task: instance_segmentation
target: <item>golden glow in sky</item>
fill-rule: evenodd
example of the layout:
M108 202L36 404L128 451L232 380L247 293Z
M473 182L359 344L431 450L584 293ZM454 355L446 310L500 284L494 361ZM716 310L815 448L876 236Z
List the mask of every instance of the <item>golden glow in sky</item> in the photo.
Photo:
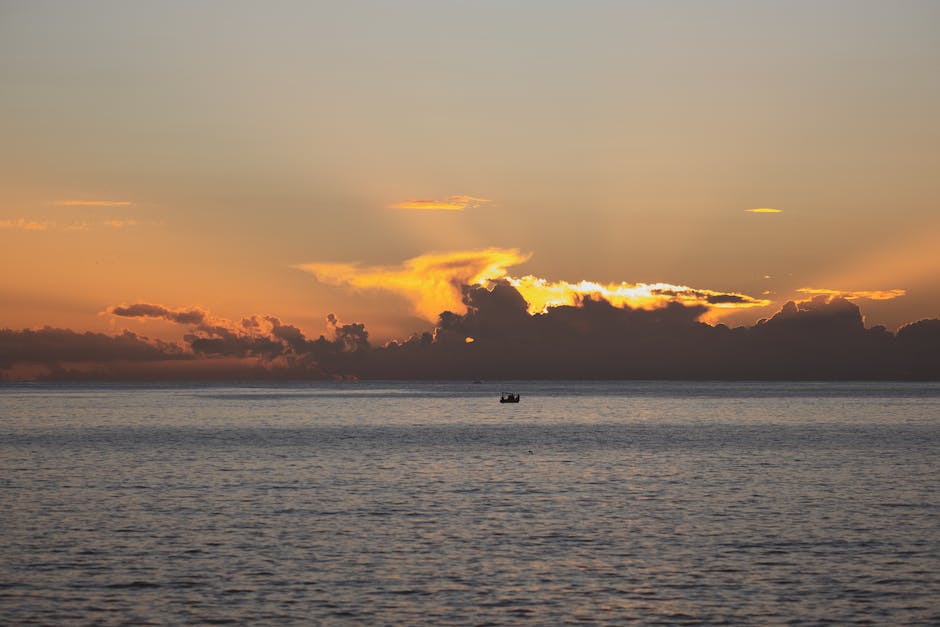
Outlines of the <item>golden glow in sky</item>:
M489 281L506 277L507 268L527 261L531 255L523 254L518 250L491 248L477 251L462 251L447 253L432 253L409 259L399 266L377 266L361 267L355 264L329 263L308 263L297 266L323 282L363 289L379 289L403 295L412 302L416 313L427 320L434 321L442 311L448 310L462 315L467 310L462 301L461 285L484 284Z
M711 309L736 309L768 306L771 301L740 294L661 283L651 284L604 284L586 280L575 283L548 280L529 275L517 278L509 275L508 268L524 263L533 256L514 249L490 249L427 254L407 260L399 266L364 267L354 264L332 263L310 263L297 266L323 282L361 289L376 289L400 294L412 302L417 314L433 322L443 310L461 314L466 312L461 289L465 285L488 285L497 280L506 280L525 298L530 313L544 313L550 307L579 305L583 299L603 299L618 307L655 309L674 302L689 306L701 306Z
M552 282L531 276L508 280L523 296L529 304L530 313L544 312L550 307L579 304L584 298L605 300L618 307L630 307L636 309L656 309L674 302L689 306L702 306L712 309L732 309L768 306L771 301L752 297L742 294L721 292L663 283L650 284L640 283L636 284L626 283L604 285L593 281L582 281L573 284L564 281Z
M233 321L259 312L290 320L316 336L328 314L368 325L372 338L388 339L430 329L442 310L464 311L462 285L507 281L522 293L532 313L601 297L620 307L655 308L671 303L705 306L704 320L751 325L791 300L824 293L859 300L867 322L895 329L910 321L940 316L940 177L939 3L867 3L853 6L850 21L839 3L629 3L374 3L364 12L347 3L299 3L274 12L252 3L197 3L169 0L156 4L16 3L0 10L0 190L0 329L58 327L120 334L127 327L166 339L179 331L166 318L98 316L113 303L165 303L175 311L204 310Z
M469 208L474 208L493 201L488 199L469 196L451 196L443 200L408 200L392 204L388 208L411 210L436 211L462 211Z

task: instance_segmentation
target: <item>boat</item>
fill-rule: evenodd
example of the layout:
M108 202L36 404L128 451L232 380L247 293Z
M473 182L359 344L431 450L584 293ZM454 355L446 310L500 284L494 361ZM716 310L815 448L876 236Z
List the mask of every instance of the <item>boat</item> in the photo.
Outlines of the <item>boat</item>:
M517 394L509 393L502 393L499 403L518 403L520 400L520 394L516 393Z

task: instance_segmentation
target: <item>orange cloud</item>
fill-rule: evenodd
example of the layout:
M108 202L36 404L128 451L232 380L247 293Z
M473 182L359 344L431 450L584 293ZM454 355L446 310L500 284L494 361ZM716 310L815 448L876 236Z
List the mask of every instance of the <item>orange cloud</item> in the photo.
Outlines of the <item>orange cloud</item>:
M388 206L388 208L395 209L437 211L462 211L469 208L475 208L487 203L493 202L489 199L460 195L455 196L451 196L444 200L408 200L393 204Z
M542 313L553 307L579 304L587 299L605 300L620 308L657 309L675 301L687 306L704 306L716 313L725 310L767 306L771 301L731 292L724 292L663 283L648 284L638 283L603 284L590 281L570 283L564 281L552 282L529 275L518 278L509 276L507 268L527 261L531 256L514 249L489 248L484 250L429 254L409 259L399 266L362 267L356 264L328 263L303 264L296 267L312 274L321 282L363 289L380 289L400 294L412 301L417 314L433 322L442 311L466 314L462 288L466 285L488 285L497 280L505 280L521 294L528 304L529 314Z
M23 218L16 219L0 220L0 229L13 229L33 231L44 231L55 225L53 222L45 221L36 221Z
M777 209L773 208L754 208L745 210L746 212L767 214L782 213L782 210Z
M582 281L573 284L564 281L552 282L532 276L526 276L516 279L511 277L508 282L519 291L528 303L530 313L541 313L552 307L567 305L577 305L585 299L605 300L615 306L648 309L661 308L674 301L687 306L701 305L713 309L732 309L760 307L770 304L770 300L758 299L742 294L694 288L664 283L647 284L637 283L602 284L590 281Z
M797 292L814 295L825 295L833 297L839 297L850 300L862 298L873 300L891 300L906 295L906 291L902 289L846 291L821 288L798 288Z
M98 222L72 222L66 225L58 225L54 222L50 221L37 221L22 218L14 220L0 220L0 228L40 231L55 230L63 229L67 231L89 231L98 227L105 227L115 229L119 229L134 226L140 224L137 220L129 219L111 219Z
M433 322L441 312L446 311L462 314L467 311L463 301L462 286L483 283L508 276L506 268L526 261L532 256L513 249L488 248L484 250L426 254L407 260L398 266L382 266L362 267L356 264L330 263L311 263L294 266L315 276L319 281L334 285L345 285L362 289L381 289L403 295L414 303L415 313Z
M111 200L90 200L73 199L69 200L64 200L56 201L52 203L59 206L76 207L106 207L131 206L133 203L129 201Z

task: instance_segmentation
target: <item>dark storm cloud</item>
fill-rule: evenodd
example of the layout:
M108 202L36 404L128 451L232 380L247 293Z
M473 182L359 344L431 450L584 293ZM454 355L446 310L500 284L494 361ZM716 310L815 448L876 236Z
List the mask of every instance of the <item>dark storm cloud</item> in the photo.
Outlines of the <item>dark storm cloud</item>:
M123 317L159 317L191 327L178 344L152 340L127 331L117 336L94 333L79 333L66 329L0 330L0 380L32 379L81 380L251 379L310 379L333 378L356 372L369 349L368 334L362 324L342 324L333 314L329 318L332 338L308 339L299 328L281 322L277 317L264 315L247 317L238 325L214 319L198 309L172 310L158 305L142 304L109 308L110 312Z
M327 319L333 335L331 340L321 335L318 339L308 339L298 327L283 323L278 317L267 315L253 316L242 320L240 327L205 323L194 326L194 332L184 336L185 341L196 354L225 357L256 357L268 360L283 358L290 360L305 360L309 363L332 363L339 355L361 353L369 350L368 335L363 324L343 324L331 313Z
M701 306L688 307L674 302L660 309L646 310L615 307L603 300L585 299L580 306L551 307L545 314L528 315L526 303L515 289L506 283L497 283L491 291L480 287L469 288L464 292L468 313L461 316L450 313L442 314L432 342L412 340L401 345L392 345L375 351L371 364L377 368L370 376L384 377L393 375L396 368L414 378L614 378L686 374L669 370L668 347L679 337L695 338L695 344L701 344L697 336L711 328L696 320L706 309ZM473 337L473 343L466 343L466 337Z
M807 301L786 303L776 314L749 327L712 326L699 321L707 306L675 303L649 310L615 306L600 298L587 298L577 305L553 307L541 314L528 314L526 301L514 287L502 280L489 289L477 286L462 288L466 313L441 312L434 332L416 334L406 340L374 348L362 323L343 323L330 314L328 336L309 338L300 329L271 315L250 316L237 324L215 319L196 309L172 310L156 305L139 304L110 309L114 315L160 317L190 326L180 345L154 341L126 332L118 337L50 328L37 331L0 331L0 367L10 379L30 365L44 368L32 377L68 379L313 379L349 377L396 379L889 379L940 379L940 320L924 320L902 327L895 336L883 327L866 328L858 306L844 298L822 295Z
M131 361L150 361L162 359L181 359L187 357L178 345L156 341L152 341L127 331L120 335L114 336L91 332L79 333L71 330L46 327L38 330L20 330L0 329L0 368L8 368L17 363L48 365L64 362L87 361L104 362L120 360Z
M706 296L706 299L709 304L718 304L741 303L745 302L745 298L740 295L732 294L718 294L716 295L710 295Z
M192 331L183 336L184 342L196 356L213 359L244 359L253 360L264 369L266 378L293 378L310 379L340 377L353 374L369 350L368 333L362 324L343 324L331 313L327 320L331 330L331 339L321 335L315 339L309 338L296 326L282 322L279 318L269 315L257 315L243 319L239 326L226 324L222 321L206 321L194 326Z
M42 378L52 372L72 371L77 372L95 370L100 378L113 378L123 368L140 368L142 364L169 363L176 365L193 358L191 354L178 344L152 340L127 331L117 336L88 332L80 333L72 330L46 327L38 330L22 330L0 329L0 380L24 378Z
M906 359L904 363L906 369L903 374L908 377L936 379L940 378L940 319L926 319L905 326L899 329L897 336L897 341L900 350Z
M140 303L127 306L114 306L107 310L113 315L123 317L143 317L160 318L182 324L199 324L206 320L207 316L206 312L198 309L180 310L174 310L155 304Z
M537 378L594 379L624 378L705 379L817 379L940 378L940 321L927 321L902 329L897 338L882 327L866 329L858 307L846 299L823 296L804 302L788 302L776 315L751 327L731 329L723 325L711 326L698 321L707 308L672 303L663 308L648 310L615 307L603 300L587 299L579 306L555 307L542 314L526 315L526 303L510 285L501 282L490 291L476 286L465 290L466 315L442 313L433 337L419 336L372 351L364 375L379 378L462 378L466 379Z

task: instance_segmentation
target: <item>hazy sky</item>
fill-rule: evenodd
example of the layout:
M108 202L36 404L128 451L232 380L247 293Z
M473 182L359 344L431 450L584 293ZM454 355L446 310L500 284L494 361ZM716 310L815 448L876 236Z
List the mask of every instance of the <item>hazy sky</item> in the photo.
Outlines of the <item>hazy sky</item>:
M898 325L940 312L940 2L557 2L553 1L485 2L58 2L0 1L0 327L61 327L167 334L158 322L117 319L102 312L114 305L147 302L174 308L201 307L222 318L271 313L318 334L328 313L367 324L374 337L396 337L430 326L410 292L363 284L362 276L405 276L408 259L457 251L518 251L507 276L533 275L551 282L664 283L770 301L723 316L727 322L752 322L811 289L856 292L904 290L856 300L870 324Z

